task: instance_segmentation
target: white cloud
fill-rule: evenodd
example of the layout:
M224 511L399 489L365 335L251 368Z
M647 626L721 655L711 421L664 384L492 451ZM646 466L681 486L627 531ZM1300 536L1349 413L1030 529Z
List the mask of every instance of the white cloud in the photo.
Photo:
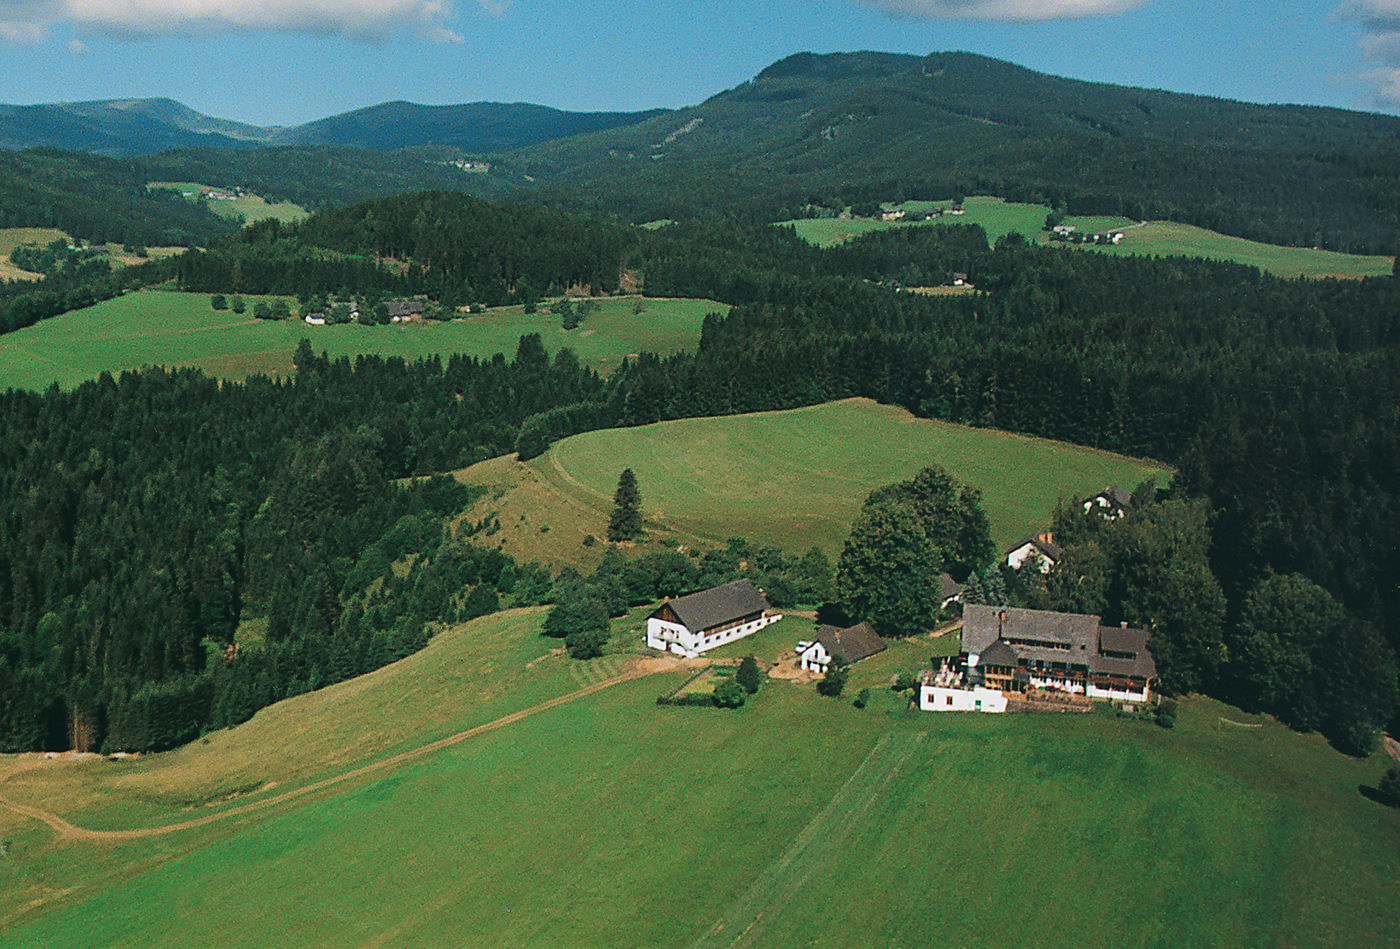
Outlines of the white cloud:
M1372 84L1376 104L1386 108L1400 108L1400 0L1351 0L1337 12L1339 17L1360 22L1364 32L1360 45L1363 57L1379 66L1363 74L1363 78Z
M86 55L90 50L89 46L78 39L71 39L67 45L70 52L76 55Z
M952 19L1018 21L1034 21L1086 17L1122 12L1143 5L1147 0L861 0L896 18L915 19Z
M130 37L140 37L171 34L202 35L236 32L279 32L336 36L358 41L377 42L399 33L434 42L458 42L463 38L445 25L452 12L448 0L0 0L0 40L31 42L42 38L51 26L63 24L93 33ZM476 0L487 12L498 13L504 10L502 0Z

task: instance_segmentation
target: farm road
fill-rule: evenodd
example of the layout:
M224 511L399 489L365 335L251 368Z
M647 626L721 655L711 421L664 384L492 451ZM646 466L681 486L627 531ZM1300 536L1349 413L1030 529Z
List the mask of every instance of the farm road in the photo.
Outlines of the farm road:
M123 830L96 830L77 826L50 812L0 796L0 805L20 814L45 823L65 839L88 842L119 842L161 836L265 810L353 780L397 767L458 744L478 735L496 730L537 714L631 680L684 667L682 661L660 658L638 660L621 674L556 697L529 708L521 710L382 760L263 799L185 821L155 827ZM43 758L0 774L0 783L16 774L42 765Z

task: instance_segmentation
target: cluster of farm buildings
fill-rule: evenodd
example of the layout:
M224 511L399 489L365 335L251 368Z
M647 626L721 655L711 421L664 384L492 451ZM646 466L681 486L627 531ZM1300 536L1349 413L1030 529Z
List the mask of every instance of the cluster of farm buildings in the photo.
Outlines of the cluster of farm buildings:
M387 301L386 305L391 323L420 323L424 321L425 305L424 300L416 299ZM305 313L302 318L308 325L326 325L330 316L327 311L313 310ZM361 322L363 316L359 302L350 301L342 305L348 307L348 318L354 322Z
M1141 703L1149 700L1157 674L1146 630L1103 625L1100 616L968 603L963 606L959 654L919 676L918 703L921 710L1005 712L1047 701L1083 704L1095 699ZM750 580L744 579L664 602L647 620L646 644L651 648L690 658L750 635L782 618ZM811 639L797 642L795 649L799 669L821 675L838 659L849 665L885 650L885 641L868 622L845 628L822 624ZM1023 540L1005 553L1008 566L1047 570L1061 552L1047 533ZM1109 518L1123 517L1130 502L1128 494L1115 486L1083 502L1085 507ZM939 577L943 607L961 601L963 590L947 573Z

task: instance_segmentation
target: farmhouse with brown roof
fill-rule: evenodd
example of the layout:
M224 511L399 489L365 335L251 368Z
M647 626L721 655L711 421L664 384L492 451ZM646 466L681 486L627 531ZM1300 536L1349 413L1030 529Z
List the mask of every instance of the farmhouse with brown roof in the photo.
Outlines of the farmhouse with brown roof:
M646 643L649 647L693 658L708 650L744 637L782 618L782 614L774 612L761 592L748 579L740 579L717 587L665 602L648 618Z
M832 660L838 657L849 665L885 650L885 642L868 622L864 622L845 629L830 625L823 625L818 629L814 640L799 642L797 647L799 667L805 670L824 674Z

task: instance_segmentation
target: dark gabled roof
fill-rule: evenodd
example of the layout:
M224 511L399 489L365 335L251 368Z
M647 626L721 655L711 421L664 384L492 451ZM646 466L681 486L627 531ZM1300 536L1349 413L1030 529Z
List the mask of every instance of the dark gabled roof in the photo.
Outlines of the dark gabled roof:
M1024 657L1086 664L1088 652L1097 649L1100 622L1097 616L968 603L964 608L962 642L962 651L978 655L998 639L1013 640L1030 640L1069 645L1069 650L1055 649L1036 650L1032 647L1017 646L1018 653Z
M940 599L945 600L957 596L963 592L963 587L954 580L951 575L945 572L939 576L938 580L940 589Z
M387 310L391 316L403 316L424 312L424 305L422 301L414 300L401 300L387 302Z
M1139 629L1112 627L1101 627L1099 631L1099 652L1092 657L1090 664L1091 672L1121 677L1152 678L1156 676L1155 661L1148 646L1150 632ZM1133 658L1129 659L1116 656L1103 655L1104 652L1132 654Z
M1101 626L1099 616L971 604L964 606L962 652L979 655L979 662L1005 666L1036 662L1059 663L1088 670L1090 674L1127 678L1149 679L1156 676L1155 662L1148 646L1150 634L1144 630Z
M693 632L699 632L749 616L767 611L770 607L762 594L748 579L741 579L707 590L681 597L667 602L662 608L669 607L685 627Z
M1085 503L1093 503L1100 500L1107 502L1107 504L1120 510L1127 510L1131 508L1131 494L1120 486L1112 485L1092 497L1085 499Z
M987 665L1007 667L1014 667L1019 665L1019 658L1014 650L1004 642L998 641L987 648L980 656L979 665Z
M815 637L831 656L840 656L848 665L887 649L885 642L867 621L854 626L844 629L828 625L819 626Z
M1029 544L1033 546L1051 562L1057 562L1061 557L1064 551L1059 545L1038 536L1032 535L1019 541L1006 550L1007 555Z

